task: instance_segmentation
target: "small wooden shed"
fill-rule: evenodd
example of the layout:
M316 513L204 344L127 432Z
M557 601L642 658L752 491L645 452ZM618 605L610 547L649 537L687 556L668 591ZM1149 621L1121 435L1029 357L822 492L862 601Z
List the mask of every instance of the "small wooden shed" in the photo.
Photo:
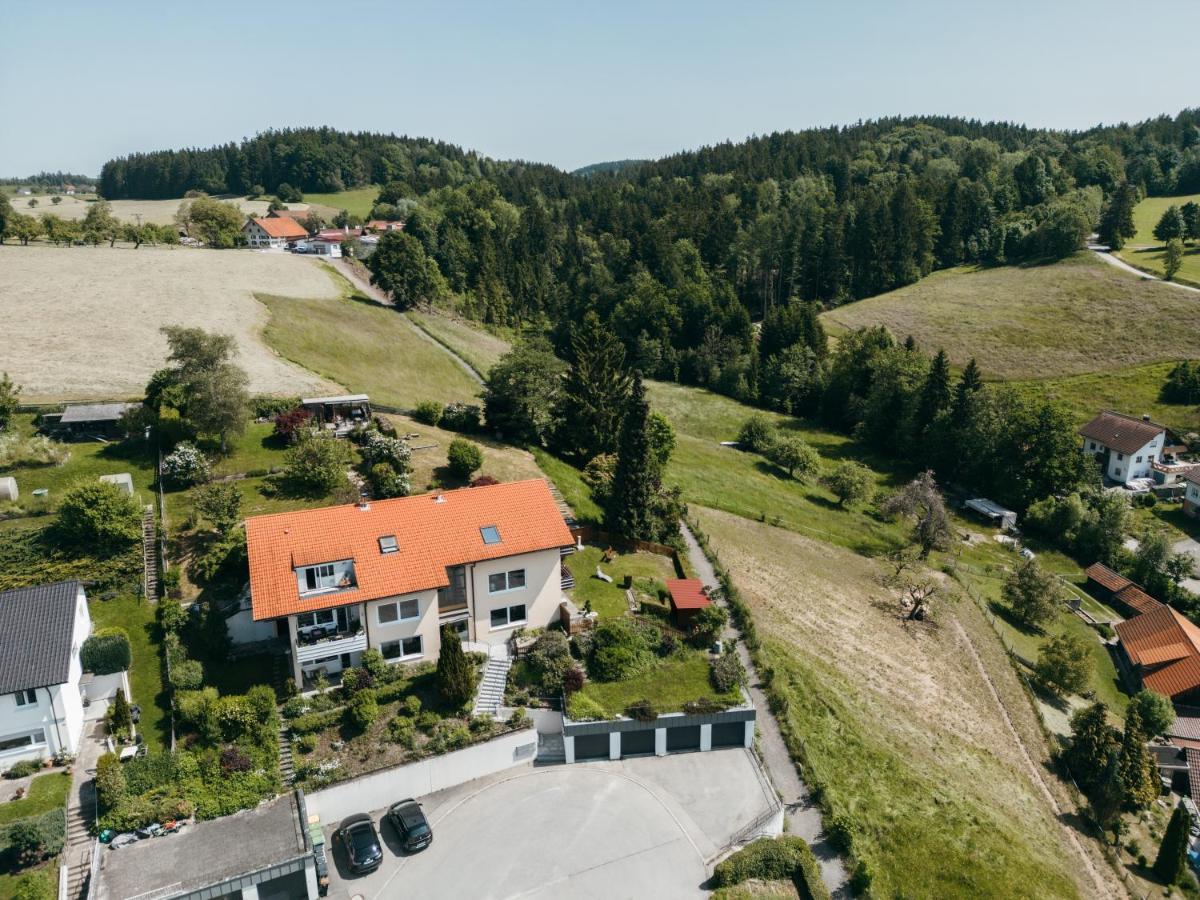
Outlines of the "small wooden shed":
M701 580L697 579L671 579L666 581L672 613L679 627L686 627L692 618L698 611L711 605L711 601Z

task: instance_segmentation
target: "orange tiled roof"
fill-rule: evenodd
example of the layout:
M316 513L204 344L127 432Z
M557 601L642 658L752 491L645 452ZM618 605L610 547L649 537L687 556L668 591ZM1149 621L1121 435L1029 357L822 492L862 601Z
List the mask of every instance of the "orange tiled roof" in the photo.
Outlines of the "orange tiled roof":
M1115 629L1128 656L1135 665L1148 666L1167 664L1156 670L1143 675L1143 686L1169 697L1200 688L1200 629L1171 607L1160 604L1157 608L1116 625Z
M1085 570L1084 574L1091 580L1096 582L1106 589L1115 593L1131 585L1131 581L1108 567L1101 563L1094 563Z
M669 592L673 606L677 609L701 609L710 605L711 601L704 592L702 580L696 579L671 579L666 581L666 586Z
M255 218L251 220L266 232L270 237L284 239L301 239L307 237L308 233L305 228L291 218L281 217L279 218Z
M1164 605L1140 589L1137 585L1130 583L1123 588L1114 593L1114 598L1120 601L1130 608L1135 610L1135 614L1143 614L1154 610Z
M246 521L253 619L265 620L307 611L345 605L449 585L445 567L572 545L573 539L544 479L536 479L372 502L364 509L355 504L253 517ZM294 570L297 566L354 559L356 587L301 600ZM379 537L395 536L399 551L385 554L380 551ZM485 545L480 528L495 525L501 542Z

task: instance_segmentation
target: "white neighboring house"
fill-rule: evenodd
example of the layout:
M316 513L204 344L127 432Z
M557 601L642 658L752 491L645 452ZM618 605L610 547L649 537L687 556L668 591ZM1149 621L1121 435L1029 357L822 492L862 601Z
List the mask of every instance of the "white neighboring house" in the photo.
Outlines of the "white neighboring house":
M1083 439L1082 451L1088 455L1099 457L1105 478L1122 486L1128 486L1132 481L1152 477L1152 463L1162 459L1167 443L1167 433L1165 427L1151 421L1147 415L1139 418L1104 410L1078 431Z
M309 253L330 258L341 258L343 254L342 251L342 241L321 237L317 237L309 242Z
M243 232L247 245L252 248L284 248L289 242L305 240L308 236L306 229L291 218L251 218L243 227Z
M85 715L80 687L82 672L80 649L92 629L85 593L79 582L69 581L0 593L0 771L21 760L46 758L61 753L76 753L82 736Z

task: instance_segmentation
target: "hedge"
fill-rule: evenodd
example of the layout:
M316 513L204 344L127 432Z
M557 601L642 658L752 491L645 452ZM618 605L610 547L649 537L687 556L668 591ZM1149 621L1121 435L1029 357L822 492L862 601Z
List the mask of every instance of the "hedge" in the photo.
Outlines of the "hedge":
M132 659L131 648L127 634L122 628L111 627L98 630L83 643L81 651L81 662L83 670L98 675L105 675L129 669Z
M66 818L65 808L57 808L37 816L26 817L0 826L0 856L8 856L10 849L10 836L14 828L27 824L33 824L37 829L41 837L45 857L55 856L62 851L65 842Z
M774 880L792 879L803 900L830 900L830 895L823 883L816 860L806 842L797 836L785 835L776 838L760 838L729 857L714 868L713 883L718 887L728 887L751 879Z
M298 735L317 732L331 727L341 722L343 714L343 707L337 707L330 710L305 714L291 720L288 727L292 734Z

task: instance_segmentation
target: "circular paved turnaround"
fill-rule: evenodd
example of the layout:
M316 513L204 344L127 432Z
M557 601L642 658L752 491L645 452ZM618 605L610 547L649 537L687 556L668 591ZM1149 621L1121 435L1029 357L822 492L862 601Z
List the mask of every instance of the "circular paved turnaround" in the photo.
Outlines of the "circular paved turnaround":
M706 895L700 887L707 875L702 859L679 824L654 795L636 782L616 774L587 767L563 765L490 785L432 821L435 839L428 849L405 859L383 894L429 898L634 898L691 898Z

